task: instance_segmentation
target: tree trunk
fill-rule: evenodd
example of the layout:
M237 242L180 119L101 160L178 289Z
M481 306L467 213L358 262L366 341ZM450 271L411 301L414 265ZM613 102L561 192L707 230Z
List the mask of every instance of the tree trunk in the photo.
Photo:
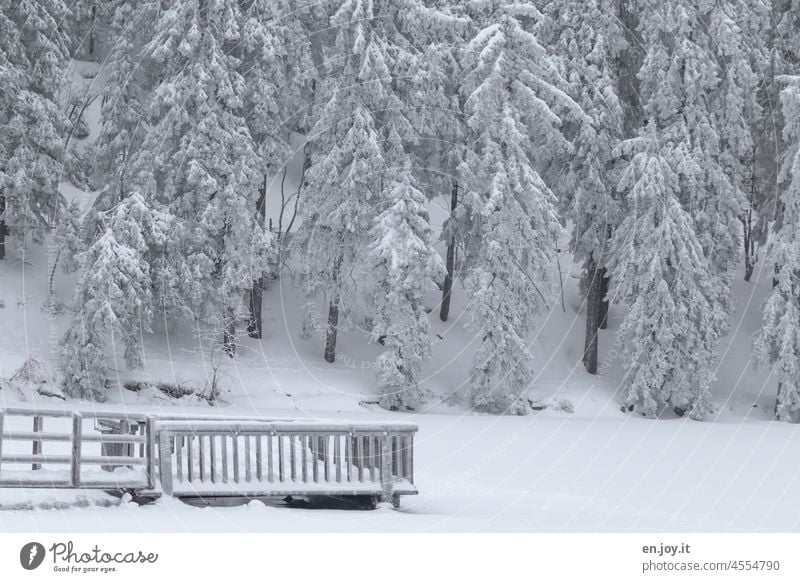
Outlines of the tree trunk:
M585 274L587 283L585 348L583 358L583 362L587 372L591 374L597 374L598 368L598 332L603 314L602 299L603 275L603 269L598 269L594 260L589 258Z
M447 244L446 267L446 273L444 281L440 317L441 321L447 321L449 314L452 289L455 261L455 233L451 233ZM451 191L451 211L450 220L453 221L453 214L457 206L458 200L458 184L454 182Z
M337 336L338 319L339 313L339 299L337 294L334 300L330 302L329 306L328 323L326 335L326 340L324 356L325 360L330 363L334 363L335 359Z
M332 363L335 361L340 299L340 288L339 277L343 260L342 255L338 255L333 271L334 293L329 304L328 323L326 331L326 338L324 358L327 362Z
M609 285L610 279L607 272L607 269L604 267L597 270L600 281L600 314L599 329L607 329L608 322L609 302L607 298L609 290Z
M249 310L248 333L249 337L256 339L261 339L263 335L262 304L263 298L263 290L266 284L265 277L261 276L253 281L253 284L249 294ZM259 192L259 198L256 205L256 218L263 226L266 216L266 197L267 181L269 177L265 174L263 183Z
M742 219L744 239L745 265L744 281L749 282L753 274L755 263L755 243L753 235L752 214L752 210L748 210L745 218Z
M223 350L230 358L234 357L236 348L235 341L235 321L232 313L230 309L226 309L223 333Z
M5 195L0 195L0 260L5 259L6 251L5 244L6 246L6 238L8 231L5 218L6 204L6 200Z
M94 56L95 47L96 21L97 9L97 5L92 5L91 10L91 26L89 34L89 48L88 53L90 57Z

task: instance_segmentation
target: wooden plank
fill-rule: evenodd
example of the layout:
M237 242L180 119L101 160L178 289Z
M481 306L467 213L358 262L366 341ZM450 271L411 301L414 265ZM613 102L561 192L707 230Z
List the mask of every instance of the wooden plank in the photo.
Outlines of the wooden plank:
M301 450L301 466L302 482L308 482L308 456L307 452L311 445L310 441L310 437L306 436L300 436Z
M347 480L349 483L352 479L352 472L353 442L352 437L348 435L345 438L345 459L347 478Z
M176 467L177 479L178 482L183 482L184 477L183 472L183 457L184 435L176 435L175 440Z
M147 485L149 489L155 489L155 425L153 417L147 417L146 424L146 435L147 441L146 445L147 473Z
M273 451L273 439L272 435L267 435L267 455L268 461L267 468L268 482L272 483L274 479Z
M278 436L278 454L279 474L279 478L280 482L283 482L285 473L284 468L284 445L282 436Z
M232 435L233 453L233 477L234 483L239 483L240 481L239 452L238 435Z
M81 466L82 440L82 416L78 413L74 413L72 417L72 448L71 471L71 483L76 488L80 486Z
M250 435L244 435L245 455L245 481L249 483L252 479L251 462L251 450Z
M187 476L188 482L193 482L193 475L194 471L193 460L194 454L193 447L194 435L186 435L187 443Z
M216 483L216 437L212 436L209 440L210 448L210 479L212 483Z
M329 460L328 450L329 444L329 437L325 436L320 438L322 442L322 450L324 473L324 479L327 483L330 479Z
M112 466L141 465L146 465L146 460L139 457L107 456L85 456L81 459L83 464L100 464Z
M25 440L27 441L37 439L41 441L56 441L71 442L72 437L70 433L51 433L41 432L37 433L24 431L18 431L14 432L9 432L1 436L6 440ZM84 440L88 440L85 437Z
M262 436L255 436L256 448L256 478L259 482L263 480L263 461L262 440Z
M173 495L172 457L172 436L169 432L162 431L159 435L159 474L163 492L167 495ZM189 470L190 482L191 480L191 467Z
M228 481L228 435L223 435L221 440L222 460L222 479L223 483L227 483Z
M59 464L72 464L72 457L68 455L59 455L41 454L37 455L27 454L10 454L2 457L2 461L6 463L16 463Z
M198 454L199 476L199 480L201 483L204 482L206 474L204 464L205 466L204 436L200 435L198 438Z
M32 430L34 433L43 432L43 416L33 416L33 428ZM42 452L42 441L37 439L32 441L32 455L40 455ZM41 470L41 464L35 463L32 466L32 470Z
M406 477L410 483L414 483L414 467L413 463L414 447L414 438L413 433L407 437L409 440L408 456L409 458L408 465L408 469Z
M144 435L140 436L121 434L104 434L88 434L83 437L84 442L117 443L133 444L138 443L146 443L146 438ZM68 439L47 439L44 435L53 433L45 433L40 437L43 440L70 440ZM133 456L131 452L128 456Z
M342 476L341 465L341 438L337 435L333 435L334 443L334 454L335 476L337 483L341 483Z
M391 472L391 443L389 434L385 434L380 441L380 454L381 452L380 467L381 497L381 502L388 503L393 503L393 478Z
M295 439L295 435L289 435L290 451L290 476L292 481L296 481L296 462Z
M367 437L362 437L356 436L356 452L358 472L358 478L359 482L364 482L364 444L363 439Z

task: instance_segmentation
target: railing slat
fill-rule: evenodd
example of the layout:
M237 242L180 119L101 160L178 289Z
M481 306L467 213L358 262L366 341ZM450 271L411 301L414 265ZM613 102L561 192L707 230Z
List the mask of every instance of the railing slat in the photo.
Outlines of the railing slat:
M300 436L301 452L301 464L302 482L308 482L308 456L307 452L310 447L310 437L306 436Z
M175 440L176 467L177 479L179 483L183 483L183 456L184 436L180 435L176 435Z
M274 478L273 475L273 439L272 435L267 435L267 456L268 460L267 469L268 482L272 483Z
M213 436L209 438L210 450L210 479L212 483L216 483L216 445L215 447L217 436Z
M341 483L342 472L341 471L341 448L340 437L337 435L333 435L334 449L333 458L334 456L335 478L337 483Z
M198 438L198 454L199 476L199 481L202 483L205 479L205 473L204 462L205 458L204 445L204 436L200 435Z
M172 435L167 432L161 432L159 436L159 474L163 492L167 495L172 495L173 491L172 458ZM190 482L191 480L191 469L189 469Z
M263 480L263 467L262 444L262 437L259 435L255 437L256 447L256 478L259 482Z
M72 415L72 448L71 471L71 482L74 488L80 487L82 440L82 417L78 412Z
M358 472L358 478L359 482L364 482L364 437L358 437L357 435L356 440L357 452L356 452Z
M0 410L0 478L2 474L2 450L4 437L3 436L4 424L4 420L5 414L3 410Z
M194 467L193 462L194 454L193 447L194 435L186 435L187 445L187 476L188 482L193 482Z
M290 476L292 481L296 481L296 466L295 435L289 435L290 449Z
M249 434L244 436L245 454L245 481L249 483L251 480L251 447L250 438Z
M238 434L232 435L233 449L233 477L234 483L239 483L240 479L239 454L239 445L238 441L239 439Z
M147 417L145 427L146 425L146 436L147 440L146 444L147 472L147 483L148 489L155 489L155 424L152 417Z
M229 435L223 435L221 444L222 458L222 479L223 483L228 483L228 441Z
M279 478L280 482L284 482L284 477L285 473L284 466L284 442L282 436L278 436L278 454L279 474Z

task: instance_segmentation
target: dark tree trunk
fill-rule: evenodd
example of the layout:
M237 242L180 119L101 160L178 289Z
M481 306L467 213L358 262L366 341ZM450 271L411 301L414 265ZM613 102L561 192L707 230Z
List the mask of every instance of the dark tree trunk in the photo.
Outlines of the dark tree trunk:
M335 289L329 304L328 322L326 332L326 341L325 345L324 358L327 362L332 363L335 361L338 324L340 297L339 275L341 270L342 260L341 254L337 259L333 272L333 278Z
M324 358L327 362L331 363L335 362L338 323L339 309L339 301L338 296L335 299L331 301L329 305L328 322L325 347Z
M585 348L583 358L584 365L588 373L597 375L598 367L598 331L600 327L603 313L602 301L603 269L598 269L594 260L589 258L585 274L587 294L586 299L586 321Z
M261 339L263 335L262 304L263 298L263 290L266 284L265 277L261 276L253 281L253 285L249 295L249 310L248 333L249 337L256 339ZM263 225L265 221L266 213L266 202L267 176L265 173L263 184L260 189L259 196L256 206L256 219Z
M753 235L752 210L747 210L746 217L742 219L743 224L745 261L745 268L744 281L749 282L753 274L756 261L755 252L755 240Z
M0 260L4 259L6 254L6 237L8 233L5 217L6 205L6 200L5 195L0 195Z
M90 57L94 56L95 44L96 24L97 6L92 4L91 11L91 26L89 36L89 49L88 53Z
M608 322L609 302L607 297L609 290L609 285L610 279L607 272L607 269L604 267L597 270L600 281L600 314L599 329L607 329Z
M229 308L224 308L223 335L223 351L230 357L234 357L236 348L235 331L235 319L233 314L233 310Z
M447 321L449 314L453 281L455 261L455 233L451 232L447 245L446 266L446 273L444 281L440 317L441 321ZM453 214L457 206L458 200L458 183L453 183L451 194L451 211L450 220L453 221Z

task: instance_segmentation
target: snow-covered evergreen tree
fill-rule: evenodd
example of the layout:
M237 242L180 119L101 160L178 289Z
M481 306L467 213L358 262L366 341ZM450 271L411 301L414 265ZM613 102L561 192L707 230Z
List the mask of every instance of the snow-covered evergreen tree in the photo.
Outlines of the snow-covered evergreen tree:
M63 136L67 123L57 103L57 93L63 78L68 56L68 39L60 25L68 10L63 0L42 0L34 2L20 2L16 0L1 0L0 5L0 125L4 130L0 146L0 260L6 256L6 235L13 234L20 248L24 247L27 236L40 241L57 218L61 199L58 189L63 153Z
M410 168L404 168L397 178L386 183L381 193L383 211L379 213L370 232L370 254L373 261L373 275L378 284L373 288L375 316L372 333L374 339L382 338L387 350L378 358L378 380L381 406L391 410L404 408L415 409L425 398L419 385L422 366L430 355L429 321L424 306L425 294L432 289L444 271L441 258L434 249L425 198L412 181ZM402 146L396 134L390 138L399 150Z
M781 197L784 210L782 227L777 234L770 255L770 261L776 268L773 288L764 307L762 328L755 343L755 352L759 363L765 366L771 366L779 384L774 416L779 420L796 420L800 405L800 283L797 278L800 274L800 76L784 76L778 78L786 85L780 95L786 124L783 133L786 148L779 178L787 186Z
M559 0L548 5L548 16L554 20L555 36L552 47L560 58L568 92L581 107L584 114L566 125L574 148L570 160L570 178L566 196L562 203L567 206L567 215L573 223L572 243L575 259L584 263L584 285L586 292L586 335L584 351L584 364L588 372L597 374L598 333L603 315L604 284L608 242L613 227L618 219L618 202L615 198L615 170L612 150L623 138L624 109L617 94L619 57L625 46L625 36L616 14L616 2L611 0Z
M525 408L520 397L532 378L527 343L538 316L547 309L557 281L555 263L557 243L561 230L556 211L554 196L535 169L545 151L563 148L563 139L557 128L560 121L548 104L570 106L569 99L551 84L550 57L534 36L530 22L542 17L532 5L500 2L477 2L472 5L476 32L467 47L464 92L470 143L474 143L478 165L471 169L463 201L469 224L467 236L467 287L471 295L472 327L479 336L479 346L473 365L470 392L471 401L477 409L498 413L523 413Z
M691 216L679 201L681 190L680 177L671 164L671 154L650 125L639 139L623 143L619 149L633 156L618 187L626 193L626 216L616 231L612 243L610 263L612 298L630 305L618 335L625 347L623 355L625 372L623 404L630 409L653 418L665 404L698 420L712 408L709 391L718 340L719 318L723 317L716 303L715 279L697 236Z
M107 377L106 358L115 354L119 344L124 345L124 359L128 367L141 367L143 362L141 340L143 333L149 332L154 308L149 253L163 245L169 230L168 218L150 210L139 193L135 193L105 215L106 229L78 259L81 269L81 276L76 288L73 320L63 339L59 362L65 381L65 392L72 396L103 401Z
M219 331L225 351L232 356L235 349L236 322L247 320L246 297L254 281L270 270L269 260L274 248L272 237L255 214L262 179L261 162L245 118L245 82L240 70L241 14L239 1L183 0L164 3L142 54L143 65L148 70L153 90L148 112L149 132L136 154L131 181L152 207L160 205L174 217L174 226L154 277L159 305L172 312L188 316Z

